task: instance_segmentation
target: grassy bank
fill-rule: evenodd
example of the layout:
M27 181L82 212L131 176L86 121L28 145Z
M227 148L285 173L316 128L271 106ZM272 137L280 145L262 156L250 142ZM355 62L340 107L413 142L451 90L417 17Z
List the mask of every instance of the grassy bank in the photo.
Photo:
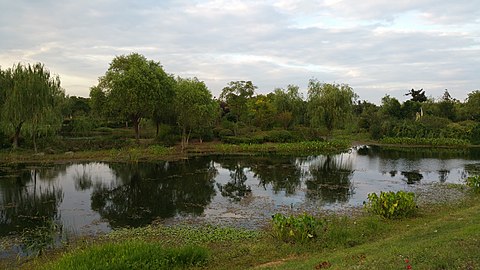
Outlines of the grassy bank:
M332 141L318 141L287 143L242 144L238 145L215 142L192 143L183 151L180 146L168 147L154 144L152 141L145 141L140 144L135 144L115 149L81 150L77 151L55 152L50 153L46 152L35 153L28 150L4 151L0 152L0 162L5 163L13 163L36 162L40 163L51 162L76 161L106 161L129 162L164 160L173 160L185 158L192 155L215 154L267 154L271 153L284 154L322 154L347 150L351 145L350 141L342 140L334 140Z
M415 217L401 220L388 220L365 214L355 218L332 216L324 216L325 232L313 240L305 243L288 243L275 238L270 228L259 231L212 227L197 227L185 226L165 227L158 224L141 228L120 230L86 244L82 243L61 253L51 253L22 265L22 269L59 269L60 266L71 265L80 266L80 260L92 265L106 265L105 259L112 265L118 260L128 261L145 258L138 250L150 251L151 245L158 245L159 252L167 254L176 254L179 250L169 251L173 248L189 248L193 246L200 249L187 254L203 254L199 259L176 267L182 268L215 269L375 269L440 269L480 269L480 234L477 227L480 222L480 199L472 194L461 201L447 204L421 205ZM105 249L119 249L123 255L100 256L97 253ZM138 251L129 252L130 245ZM156 266L150 269L164 269ZM67 267L62 269L83 269ZM97 254L89 256L84 254Z

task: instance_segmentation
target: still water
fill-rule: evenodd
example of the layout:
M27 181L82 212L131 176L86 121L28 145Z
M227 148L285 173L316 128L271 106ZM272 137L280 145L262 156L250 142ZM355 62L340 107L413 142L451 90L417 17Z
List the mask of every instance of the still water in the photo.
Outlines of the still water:
M12 166L0 165L0 236L18 233L25 229L39 226L48 221L60 223L64 229L78 235L95 234L116 228L142 226L158 221L174 224L178 222L191 222L230 223L234 225L257 226L278 211L310 209L325 209L333 211L348 207L360 206L370 192L406 190L433 183L462 183L469 174L477 174L480 169L480 149L454 150L430 150L410 149L403 151L388 150L377 147L362 146L341 154L302 157L288 156L207 156L172 162L136 163L111 163L95 162L52 165L39 165L23 164Z

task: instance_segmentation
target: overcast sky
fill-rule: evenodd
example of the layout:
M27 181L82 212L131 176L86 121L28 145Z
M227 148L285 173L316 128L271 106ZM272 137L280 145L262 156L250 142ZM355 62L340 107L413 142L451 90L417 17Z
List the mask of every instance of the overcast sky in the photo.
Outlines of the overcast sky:
M205 82L216 97L229 81L250 80L258 87L257 93L270 93L277 87L284 88L289 84L298 85L305 93L309 79L314 78L327 83L348 83L361 98L377 103L386 94L405 100L404 93L413 88L426 90L427 95L438 99L447 88L453 97L464 100L469 92L480 88L480 0L411 0L393 1L389 0L257 1L228 1L218 0L180 1L48 0L0 0L0 65L4 70L19 62L29 63L42 62L50 71L59 75L67 94L88 97L90 88L104 74L114 56L136 52L162 64L166 72L183 77L196 77Z

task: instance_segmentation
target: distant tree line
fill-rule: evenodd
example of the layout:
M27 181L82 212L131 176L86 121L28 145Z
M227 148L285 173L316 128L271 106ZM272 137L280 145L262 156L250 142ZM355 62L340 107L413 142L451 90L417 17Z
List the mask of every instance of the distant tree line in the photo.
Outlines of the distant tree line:
M462 138L480 144L480 90L468 93L468 98L463 102L451 97L447 90L441 98L435 99L426 97L424 89L412 89L406 92L410 99L402 103L397 99L388 95L383 96L380 106L360 99L348 84L325 83L315 79L310 79L306 98L301 94L298 86L289 85L284 88L277 88L267 94L256 94L257 87L250 81L232 81L224 87L218 99L213 97L205 83L195 78L182 78L166 73L160 63L146 58L137 53L115 57L106 72L90 90L90 96L86 98L66 95L60 84L59 77L51 74L42 64L17 64L7 69L0 69L0 146L16 148L20 145L37 149L37 139L53 138L57 135L70 136L90 135L98 131L120 128L133 128L137 142L146 137L156 139L159 143L170 144L180 143L183 148L187 147L192 138L199 141L217 139L231 143L242 143L281 142L326 139L337 135L362 136L368 135L371 139L380 139L384 137L439 138ZM142 135L144 127L152 127L154 134Z

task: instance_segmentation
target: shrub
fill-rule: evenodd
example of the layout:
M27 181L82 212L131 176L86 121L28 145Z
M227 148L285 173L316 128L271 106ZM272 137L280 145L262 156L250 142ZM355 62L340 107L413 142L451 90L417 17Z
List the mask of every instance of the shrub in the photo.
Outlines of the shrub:
M471 187L475 192L480 192L480 175L475 175L477 176L471 176L466 179L466 182L467 186Z
M480 124L478 124L472 129L471 134L470 140L472 144L479 145L480 143Z
M379 215L385 218L391 219L398 218L403 218L411 216L416 212L417 206L415 200L415 194L412 192L399 191L395 193L391 191L389 192L380 192L380 195L373 193L368 194L368 203L364 202L364 206L367 211L371 213Z
M264 138L266 142L281 143L289 142L293 142L298 141L293 134L286 130L275 130L268 132L268 134Z
M299 242L303 243L318 236L321 231L323 231L324 223L319 219L317 219L310 215L306 214L301 215L297 217L293 216L288 217L281 214L276 214L273 216L272 227L274 236L283 241L288 242Z

